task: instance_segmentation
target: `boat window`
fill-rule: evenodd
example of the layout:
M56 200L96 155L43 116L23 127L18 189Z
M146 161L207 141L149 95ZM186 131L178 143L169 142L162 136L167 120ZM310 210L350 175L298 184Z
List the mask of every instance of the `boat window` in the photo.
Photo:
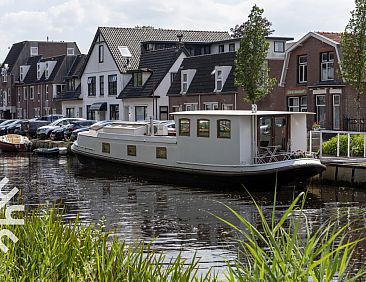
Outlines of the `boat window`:
M159 159L167 159L167 148L165 147L156 147L156 158Z
M102 153L108 153L109 155L110 151L110 145L111 144L102 142Z
M209 120L205 119L200 119L198 120L197 121L197 136L200 137L209 137L209 132L210 128Z
M217 138L231 138L231 121L229 120L224 119L222 120L218 120L217 123Z
M190 136L190 120L185 118L181 118L183 119L179 119L179 135L182 136Z
M130 156L136 156L136 146L134 145L127 145L127 155Z

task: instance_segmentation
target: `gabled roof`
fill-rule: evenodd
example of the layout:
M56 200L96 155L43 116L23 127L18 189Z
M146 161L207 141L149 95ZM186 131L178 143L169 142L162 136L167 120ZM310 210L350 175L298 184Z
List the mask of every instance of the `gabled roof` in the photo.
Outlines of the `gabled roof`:
M132 56L129 61L131 69L136 69L139 65L141 50L141 42L158 40L165 41L178 41L177 34L183 34L182 42L209 42L229 39L230 37L229 32L205 31L177 30L146 28L127 28L105 27L99 27L96 34L88 54L88 58L89 58L96 42L101 34L104 39L106 44L114 59L117 66L121 73L125 71L124 66L126 63L126 58L123 58L118 48L120 46L127 46Z
M180 95L181 89L181 70L194 69L196 70L196 72L186 94L184 95L197 94L209 94L214 93L215 83L215 76L212 72L216 66L232 66L231 70L222 89L221 93L230 92L237 92L237 88L234 84L234 72L235 64L236 52L227 52L225 53L197 56L185 58L182 63L181 67L174 80L168 92L168 96Z
M166 75L171 67L182 53L183 51L188 57L188 52L183 48L178 49L176 48L171 48L167 49L164 49L152 51L148 51L142 52L140 61L139 70L145 69L152 73L142 87L133 87L133 79L130 80L124 89L123 89L118 97L119 99L135 97L148 97L152 96L155 90Z
M339 33L325 32L309 32L285 51L285 58L282 71L281 74L280 82L280 86L284 86L284 83L286 78L288 66L291 54L291 52L300 46L308 39L312 37L324 43L334 47L336 52L338 62L341 58L340 41L341 34Z
M26 41L22 41L24 42L20 42L13 44L3 63L2 67L5 65L3 64L8 64L9 70L8 68L8 72L11 72L18 58L26 43Z

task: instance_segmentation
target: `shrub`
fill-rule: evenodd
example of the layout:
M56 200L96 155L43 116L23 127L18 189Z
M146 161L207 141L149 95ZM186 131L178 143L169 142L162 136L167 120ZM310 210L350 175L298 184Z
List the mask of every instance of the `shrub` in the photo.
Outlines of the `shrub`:
M353 156L363 156L364 152L363 151L364 142L364 138L362 134L358 134L356 135L351 135L350 138L350 154ZM325 155L329 155L336 156L337 152L337 145L338 139L336 135L329 140L323 143L322 149L322 153ZM339 152L340 156L347 156L348 139L348 135L343 134L341 136L340 134L340 139Z

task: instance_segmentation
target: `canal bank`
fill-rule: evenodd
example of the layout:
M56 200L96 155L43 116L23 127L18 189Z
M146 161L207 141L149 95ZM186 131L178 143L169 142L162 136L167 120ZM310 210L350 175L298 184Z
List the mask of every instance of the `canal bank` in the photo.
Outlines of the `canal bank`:
M50 148L48 149L55 148L67 148L68 155L72 153L71 148L71 146L73 142L65 141L59 141L47 140L33 139L31 140L32 144L31 150L42 148Z

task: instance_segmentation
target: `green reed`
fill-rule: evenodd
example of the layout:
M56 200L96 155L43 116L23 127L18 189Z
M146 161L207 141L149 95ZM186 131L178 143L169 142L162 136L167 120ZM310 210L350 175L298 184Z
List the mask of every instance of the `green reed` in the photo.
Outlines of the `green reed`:
M358 238L350 229L350 223L339 227L334 220L329 219L314 231L303 209L306 199L306 193L301 192L293 201L280 217L276 221L276 195L270 221L267 220L259 204L251 197L260 218L260 224L252 223L243 217L234 210L225 205L245 228L240 228L236 225L220 217L216 217L236 230L239 235L239 255L233 266L228 264L228 271L226 277L228 281L279 281L283 282L304 281L355 281L360 278L365 279L365 272L363 268L354 274L351 263L352 255L358 243L366 238Z
M167 262L165 256L152 250L149 245L142 242L129 245L112 238L100 228L90 225L81 225L77 217L72 223L65 224L60 213L53 209L40 216L34 213L25 218L25 225L8 228L20 239L15 245L10 240L4 240L10 251L0 254L0 281L216 281L217 277L209 272L205 275L198 276L198 259L194 258L190 261L186 261L180 256Z

